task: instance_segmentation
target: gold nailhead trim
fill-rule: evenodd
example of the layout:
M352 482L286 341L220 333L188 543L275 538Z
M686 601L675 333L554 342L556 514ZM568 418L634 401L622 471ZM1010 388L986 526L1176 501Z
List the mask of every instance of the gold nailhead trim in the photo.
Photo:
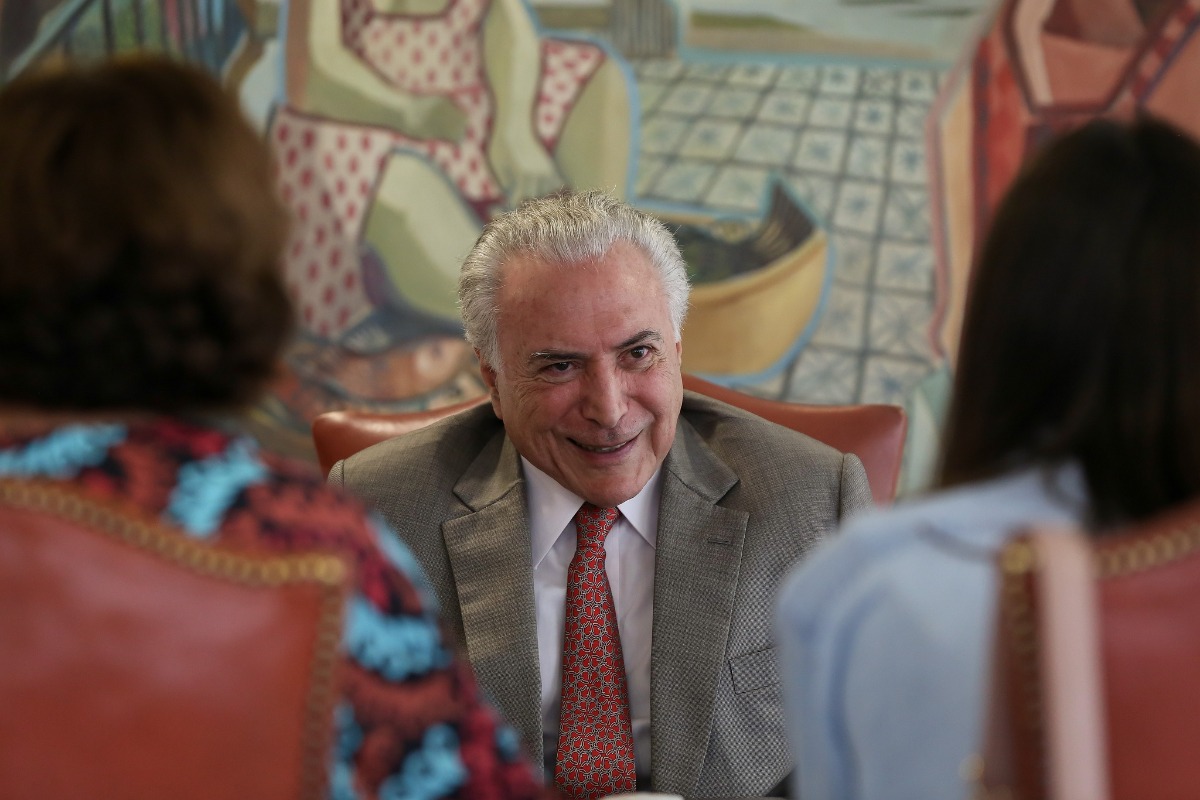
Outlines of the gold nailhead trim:
M1096 548L1094 561L1099 578L1103 580L1167 565L1194 555L1200 550L1200 523L1193 522L1155 534L1150 537L1131 542L1101 542Z
M1006 545L1001 553L1000 589L1003 595L1003 606L1007 611L1003 620L1008 629L1013 656L1028 692L1025 705L1017 713L1023 712L1024 720L1014 720L1012 724L1024 724L1040 738L1043 734L1041 721L1042 693L1038 671L1039 646L1029 590L1029 581L1037 566L1036 551L1027 541L1015 540ZM1036 768L1041 772L1045 766L1039 763Z

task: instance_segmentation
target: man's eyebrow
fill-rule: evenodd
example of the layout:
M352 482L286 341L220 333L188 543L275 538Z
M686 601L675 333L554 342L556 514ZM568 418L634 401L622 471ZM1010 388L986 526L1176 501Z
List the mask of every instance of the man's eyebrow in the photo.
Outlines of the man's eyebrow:
M648 340L652 340L659 343L663 341L661 333L653 329L645 329L617 345L615 349L621 350L635 345Z
M529 363L541 362L550 363L569 361L577 361L585 359L585 354L567 351L553 350L547 350L545 351L538 351L531 353L528 359Z
M546 350L532 352L528 358L528 363L553 363L571 361L582 361L587 360L586 354L578 352L559 350ZM613 350L623 350L642 342L648 341L663 342L663 337L656 329L644 329L616 345Z

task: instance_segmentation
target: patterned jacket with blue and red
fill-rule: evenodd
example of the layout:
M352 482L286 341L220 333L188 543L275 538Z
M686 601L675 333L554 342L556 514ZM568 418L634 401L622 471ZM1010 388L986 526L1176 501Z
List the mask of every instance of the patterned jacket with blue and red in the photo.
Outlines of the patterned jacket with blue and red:
M278 552L334 550L346 555L356 567L357 587L350 600L343 639L345 663L341 699L335 714L336 738L330 771L330 797L336 800L423 800L447 797L489 799L539 797L544 791L520 752L516 733L498 721L495 712L482 700L470 670L443 639L432 594L409 551L380 519L366 513L360 503L330 488L309 468L262 453L252 440L189 422L161 418L126 424L77 424L18 433L0 431L0 477L56 480L99 498L127 502L155 515L194 538L237 548Z

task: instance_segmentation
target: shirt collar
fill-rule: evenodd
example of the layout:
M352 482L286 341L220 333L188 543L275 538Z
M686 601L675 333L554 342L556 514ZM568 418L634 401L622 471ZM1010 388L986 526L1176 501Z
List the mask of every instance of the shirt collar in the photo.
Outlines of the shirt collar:
M584 500L561 485L522 456L521 465L526 484L531 533L532 563L535 568L564 533ZM656 546L658 513L661 495L661 464L641 491L632 498L618 505L621 515L652 548Z

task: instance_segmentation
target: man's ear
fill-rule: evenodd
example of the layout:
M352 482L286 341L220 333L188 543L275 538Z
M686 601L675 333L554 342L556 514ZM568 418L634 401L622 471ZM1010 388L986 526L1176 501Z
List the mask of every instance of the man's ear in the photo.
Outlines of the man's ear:
M484 359L481 354L479 349L475 347L474 351L479 364L481 375L484 383L488 390L490 399L495 415L502 420L503 416L497 384L498 375L496 370L488 363Z

